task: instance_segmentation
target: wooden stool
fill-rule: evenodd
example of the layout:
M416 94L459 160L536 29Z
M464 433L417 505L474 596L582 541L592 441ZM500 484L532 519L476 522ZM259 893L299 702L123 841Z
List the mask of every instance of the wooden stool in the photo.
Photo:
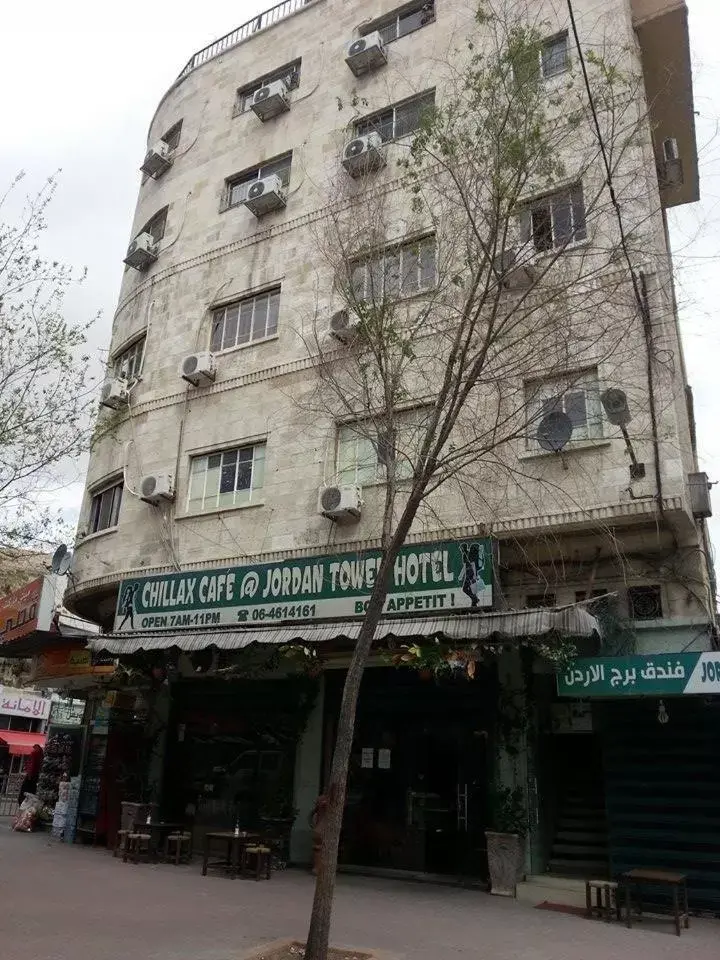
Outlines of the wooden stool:
M271 848L267 846L257 845L245 847L242 856L242 872L245 873L251 859L254 858L255 870L255 880L259 881L262 877L263 872L268 880L271 878Z
M151 855L151 835L143 833L129 833L123 857L123 862L131 861L137 863L142 859L149 863Z
M117 831L116 843L113 852L113 857L116 858L122 849L124 854L127 843L127 839L130 832L131 831L122 829Z
M169 862L174 862L177 866L182 862L190 862L192 855L192 832L177 832L169 833L165 840L165 859Z
M642 915L641 885L647 885L666 886L670 888L672 900L672 914L677 936L681 936L681 923L687 930L689 926L689 911L686 875L659 869L632 869L622 874L620 880L625 889L626 921L627 928L631 928L631 911L632 887L636 890L638 914Z
M615 915L617 920L621 920L620 904L617 892L618 885L615 881L601 880L586 880L586 914L589 918L595 916L608 922L612 921L613 907L613 897L615 900ZM594 889L596 896L596 903L592 903L592 893Z

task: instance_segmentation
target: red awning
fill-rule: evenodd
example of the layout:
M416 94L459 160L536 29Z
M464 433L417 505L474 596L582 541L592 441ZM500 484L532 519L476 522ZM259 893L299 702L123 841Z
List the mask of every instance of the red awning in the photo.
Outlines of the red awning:
M6 745L11 755L29 755L32 751L33 745L38 744L44 749L46 738L46 734L7 730L0 730L0 746Z

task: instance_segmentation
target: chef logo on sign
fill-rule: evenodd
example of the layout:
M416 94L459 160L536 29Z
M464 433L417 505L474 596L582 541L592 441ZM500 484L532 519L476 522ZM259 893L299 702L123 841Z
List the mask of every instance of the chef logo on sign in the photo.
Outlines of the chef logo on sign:
M140 583L132 583L125 586L121 597L120 610L124 617L119 624L117 629L122 630L125 624L129 621L131 630L135 629L134 621L135 605L136 596L140 588Z

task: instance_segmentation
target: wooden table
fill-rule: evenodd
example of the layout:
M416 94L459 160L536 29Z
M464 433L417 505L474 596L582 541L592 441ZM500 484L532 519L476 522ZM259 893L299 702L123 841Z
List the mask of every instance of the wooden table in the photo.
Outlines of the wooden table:
M164 835L176 831L182 831L184 828L184 824L175 822L159 821L151 821L150 823L141 820L133 823L132 832L149 834L151 838L150 843L151 853L154 859L158 858L159 850ZM124 862L127 862L128 854L128 834L125 838L123 857Z
M206 876L209 866L219 866L224 868L231 877L237 877L241 871L242 861L242 852L244 847L254 843L261 839L261 834L244 830L238 833L234 831L227 831L208 832L205 836L203 857L202 876ZM224 844L226 848L226 857L221 860L210 861L210 848L213 841Z
M689 929L689 916L687 886L687 879L686 875L663 870L647 869L633 869L620 875L620 882L625 891L626 923L627 927L631 928L631 892L633 887L638 888L641 884L649 885L670 886L672 893L673 915L677 935L681 936L681 920L683 920L685 929ZM638 911L642 914L642 903L638 894ZM682 892L682 909L679 901Z

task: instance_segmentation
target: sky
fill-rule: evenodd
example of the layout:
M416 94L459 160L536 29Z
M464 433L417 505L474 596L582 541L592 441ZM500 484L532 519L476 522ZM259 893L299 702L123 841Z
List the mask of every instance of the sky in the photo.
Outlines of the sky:
M107 346L139 183L138 167L145 153L147 129L158 101L193 53L270 6L273 0L208 0L201 4L184 0L168 3L99 3L95 0L36 1L3 4L0 39L0 185L3 189L21 169L27 172L22 191L32 193L46 177L61 168L59 188L49 216L46 251L72 265L89 268L87 282L67 299L67 313L76 320L102 313L92 332L92 346L99 363ZM689 380L694 390L701 466L714 482L720 482L720 393L716 388L720 366L720 330L715 311L720 302L720 62L716 37L720 34L719 0L689 0L697 133L700 154L701 202L670 212L681 322ZM81 500L85 463L79 463L60 499L69 523L75 524ZM715 496L717 516L710 523L716 549L720 547L720 494Z

